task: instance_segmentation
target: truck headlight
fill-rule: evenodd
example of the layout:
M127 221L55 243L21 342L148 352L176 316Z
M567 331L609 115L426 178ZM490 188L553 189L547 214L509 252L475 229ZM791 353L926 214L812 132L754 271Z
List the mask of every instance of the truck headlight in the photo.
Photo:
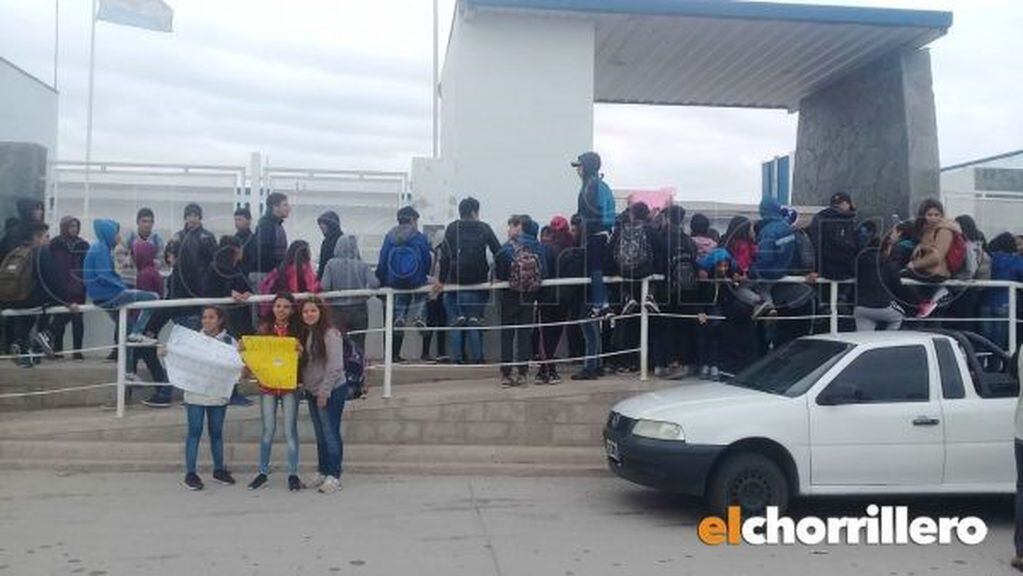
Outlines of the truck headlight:
M684 441L685 439L682 427L674 423L648 420L638 420L634 426L632 432L634 435L651 439Z

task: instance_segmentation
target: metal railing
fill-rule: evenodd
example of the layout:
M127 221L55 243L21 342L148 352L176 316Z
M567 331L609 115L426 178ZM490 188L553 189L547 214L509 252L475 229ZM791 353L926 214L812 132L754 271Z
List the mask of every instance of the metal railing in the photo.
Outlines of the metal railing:
M254 295L242 302L231 298L199 298L149 301L129 304L117 309L117 417L124 417L128 385L151 386L161 383L127 381L127 336L128 314L133 310L187 308L211 305L255 305L272 302L275 295ZM295 294L297 301L314 296L328 302L341 298L382 298L384 305L384 326L351 333L380 333L384 334L383 376L382 397L391 399L394 366L393 347L396 332L420 330L416 327L395 327L395 296L399 294L429 294L434 288L428 285L417 289L403 290L388 288ZM650 318L655 317L697 319L697 314L653 313L643 304L651 294L651 283L664 281L664 276L654 275L641 279L605 278L606 284L637 283L641 285L640 312L619 318L640 317L640 348L596 355L598 358L639 352L639 378L645 382L649 377ZM903 279L905 285L937 287L941 286L977 289L1006 289L1008 293L1008 314L1003 318L929 318L928 321L1001 321L1009 323L1008 340L1010 354L1018 346L1016 330L1018 296L1017 291L1023 288L1023 283L1008 281L962 281L952 280L939 284L929 284ZM829 333L838 333L840 320L849 317L839 314L839 286L853 281L836 281L818 278L812 281L800 276L788 276L769 283L795 283L829 287L829 304L826 314L774 318L778 321L807 320L829 318ZM557 325L579 324L598 321L594 318L546 324L539 322L521 326L484 326L476 327L430 326L421 330L441 332L456 330L496 330ZM444 285L441 292L490 291L509 289L508 282L492 282L474 285ZM10 309L0 312L5 317L70 313L69 308L59 306L43 309ZM577 287L590 285L589 278L544 279L543 287ZM91 304L77 306L76 312L111 311ZM567 362L574 359L544 359L541 363Z

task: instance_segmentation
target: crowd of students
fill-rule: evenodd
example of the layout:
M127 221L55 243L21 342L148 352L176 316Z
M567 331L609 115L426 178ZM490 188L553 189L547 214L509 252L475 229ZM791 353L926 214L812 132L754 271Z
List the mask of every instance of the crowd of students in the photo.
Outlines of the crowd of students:
M651 313L650 356L656 376L716 378L737 371L779 343L818 329L831 301L838 302L846 329L898 329L905 320L931 318L980 331L1005 349L1009 331L1007 289L951 289L940 284L949 279L991 279L1023 282L1023 241L1007 231L987 241L970 216L948 217L938 200L924 200L914 218L903 221L858 220L853 198L840 191L805 227L796 211L767 198L760 204L758 221L735 215L722 234L703 213L689 216L681 205L649 206L639 201L618 212L597 153L587 152L571 163L581 180L574 215L556 216L543 225L525 213L509 216L504 242L480 216L480 202L468 196L458 204L459 217L433 241L420 230L418 212L410 206L399 209L374 267L361 259L357 237L343 234L340 215L330 210L317 219L323 236L317 262L306 240L289 242L283 224L292 210L285 194L271 193L256 227L248 207L234 211L236 233L218 238L203 227L203 207L190 203L183 211L183 227L166 241L155 232L153 210L139 209L134 229L125 231L115 220L92 221L94 244L82 240L79 219L63 217L57 237L50 238L41 201L19 201L17 218L8 220L0 247L0 301L5 309L43 309L43 314L5 318L7 345L13 361L29 369L43 356L61 357L67 324L72 326L73 360L82 359L84 325L79 306L90 300L117 321L117 310L128 304L161 299L230 298L234 303L224 307L164 308L133 313L127 322L129 372L142 360L157 383L167 380L155 347L160 330L170 321L228 343L252 333L296 337L302 346L302 393L260 392L264 427L260 470L250 487L266 484L278 406L284 413L290 489L299 489L297 415L299 395L307 394L320 453L317 485L330 492L340 487L340 414L347 396L344 358L364 353L368 296L296 301L292 294L390 287L400 291L394 296L392 357L400 363L405 334L420 334L424 359L463 364L485 364L483 329L493 281L507 282L507 289L496 292L501 326L499 376L503 388L525 385L532 365L535 385L561 383L560 366L581 364L572 380L592 380L608 373L638 371L641 307ZM222 430L225 405L252 403L238 395L218 400L188 395L187 486L202 487L195 470L195 454L204 419L208 422L216 480L233 482L223 465ZM170 407L172 388L158 385L146 405ZM252 294L276 294L272 303L255 306L247 303ZM833 298L822 278L842 282ZM68 305L70 313L49 315L46 307ZM644 294L643 278L660 276ZM587 277L588 284L549 282ZM783 283L782 277L803 276L803 283ZM605 276L621 276L622 282L606 283Z

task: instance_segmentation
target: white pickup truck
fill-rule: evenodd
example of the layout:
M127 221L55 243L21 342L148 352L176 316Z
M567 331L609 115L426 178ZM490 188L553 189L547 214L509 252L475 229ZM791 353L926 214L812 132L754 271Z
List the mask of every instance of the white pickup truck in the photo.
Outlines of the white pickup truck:
M1014 420L1019 386L1011 358L978 335L949 331L917 332L906 331L823 335L798 339L776 350L726 382L689 384L626 399L613 406L603 433L609 466L616 475L642 485L704 497L710 509L721 512L733 504L755 513L773 505L784 510L793 496L831 495L1011 493L1015 491Z

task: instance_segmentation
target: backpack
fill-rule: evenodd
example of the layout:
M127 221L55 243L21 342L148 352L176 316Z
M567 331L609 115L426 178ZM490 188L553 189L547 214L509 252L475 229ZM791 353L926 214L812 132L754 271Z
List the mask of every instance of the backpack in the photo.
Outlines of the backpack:
M618 243L614 256L615 262L618 266L623 276L636 278L648 275L653 258L651 242L645 224L624 223L620 228Z
M695 253L691 241L683 236L682 245L671 257L669 263L669 285L676 292L690 292L697 288L698 277L695 262Z
M420 275L420 260L419 253L407 240L393 246L388 256L387 265L387 280L390 287L401 289L409 289L418 288L417 281Z
M950 275L955 275L964 270L966 266L967 260L968 244L964 235L960 232L954 232L953 240L946 255L946 263L948 267Z
M29 299L35 288L36 280L33 252L31 247L20 246L11 251L4 259L0 267L0 302L21 302Z
M516 243L509 270L509 288L513 291L521 293L535 293L540 290L542 282L542 272L540 258L536 253L528 249L524 245Z
M365 359L363 350L349 337L345 336L343 340L345 374L349 400L362 398L366 392L365 365Z
M611 230L615 224L617 216L614 197L610 187L599 178L596 183L598 204L601 211L601 221L605 229Z
M963 280L982 279L990 279L990 257L985 253L981 242L967 241L964 267L956 277ZM984 272L985 276L982 275L982 268L987 268Z
M807 274L815 271L816 263L816 251L815 246L810 237L804 229L796 229L793 233L795 240L795 251L792 272L796 274Z

